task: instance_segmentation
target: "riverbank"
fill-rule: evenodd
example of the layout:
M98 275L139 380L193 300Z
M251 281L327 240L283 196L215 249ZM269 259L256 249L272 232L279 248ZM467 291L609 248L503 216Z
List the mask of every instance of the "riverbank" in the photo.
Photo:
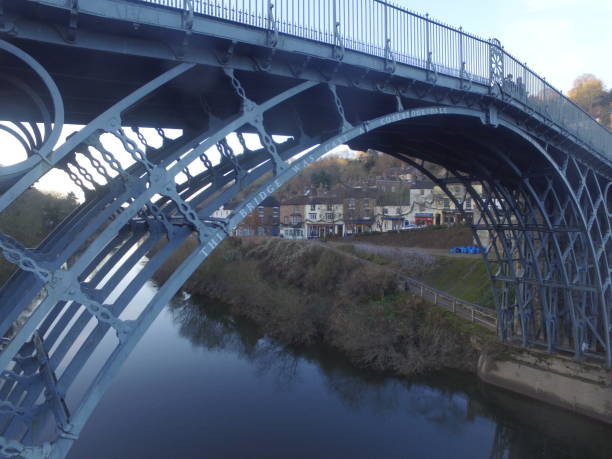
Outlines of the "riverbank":
M223 243L192 276L184 286L185 291L228 304L230 314L252 320L264 334L286 345L325 345L338 350L357 367L408 377L445 368L470 372L488 383L607 422L612 424L612 380L610 372L565 358L507 346L499 342L494 332L457 316L412 293L401 290L398 273L389 267L389 258L373 252L356 254L355 250L331 249L324 244L276 239L255 240L230 238ZM438 262L425 263L426 259L417 258L417 262L406 260L402 269L426 276L432 271L445 272ZM172 261L156 274L156 279L161 282L175 270ZM457 273L465 281L480 276L468 273ZM466 285L466 291L473 292L475 286ZM182 250L192 250L188 243Z
M260 326L263 332L285 344L299 344L324 343L340 350L357 366L406 376L442 368L453 368L475 373L480 353L484 348L491 356L503 351L494 334L479 325L466 322L410 293L399 291L395 274L378 266L362 263L353 257L330 251L320 245L302 242L273 239L257 242L228 238L186 282L185 291L228 303L232 314L248 317ZM156 277L160 282L175 269L169 263Z

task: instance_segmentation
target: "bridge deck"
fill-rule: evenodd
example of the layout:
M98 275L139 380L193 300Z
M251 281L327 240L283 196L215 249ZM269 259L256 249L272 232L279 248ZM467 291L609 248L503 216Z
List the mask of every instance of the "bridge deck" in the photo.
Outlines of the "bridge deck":
M314 0L306 2L295 0L276 0L270 12L267 0L253 0L248 2L197 0L186 2L171 0L80 0L74 12L64 0L37 0L36 5L7 0L6 26L13 37L36 41L39 48L42 42L66 45L69 31L58 33L58 26L65 28L72 13L77 17L72 44L88 51L79 55L73 50L66 54L53 47L54 62L50 62L51 73L69 78L76 60L96 67L81 66L78 76L90 73L103 88L92 100L77 92L74 96L75 107L67 112L73 123L85 123L93 112L100 113L97 106L147 79L159 62L145 59L135 60L134 56L172 60L184 60L220 65L227 54L237 58L243 53L261 57L243 64L247 69L267 67L268 74L280 71L268 57L282 54L284 76L309 64L311 58L336 62L346 69L364 68L398 82L405 79L484 97L492 96L586 148L605 163L612 157L612 133L575 104L507 52L494 40L486 40L379 0L362 0L355 3L344 0ZM158 104L159 113L173 112L171 104ZM43 27L31 15L44 16L44 24L55 23L54 27ZM90 53L94 48L106 53L98 60ZM18 16L12 30L13 9L27 13ZM130 76L129 81L117 74L118 70ZM110 57L108 51L127 55ZM169 115L166 122L170 123L177 118Z

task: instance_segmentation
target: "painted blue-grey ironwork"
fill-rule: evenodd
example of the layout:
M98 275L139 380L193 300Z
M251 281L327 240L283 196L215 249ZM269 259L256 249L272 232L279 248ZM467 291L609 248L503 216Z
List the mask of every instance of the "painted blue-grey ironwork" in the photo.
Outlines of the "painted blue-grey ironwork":
M154 319L204 259L263 200L310 163L340 144L389 153L419 168L443 189L462 212L469 197L480 209L471 227L483 250L496 301L500 339L612 365L612 133L503 50L498 40L485 40L378 0L168 0L146 1L110 0L0 0L0 130L11 135L23 150L23 160L0 168L0 212L20 204L20 196L50 172L60 170L83 192L84 202L35 248L24 247L18 234L0 234L0 251L17 269L0 291L1 352L0 357L0 457L64 457L116 373ZM182 260L151 299L134 299L172 254ZM229 218L213 218L213 212L232 200L238 203ZM196 240L197 251L184 250L189 238ZM463 197L451 192L456 183L462 185ZM5 150L2 157L17 161L16 153ZM105 362L100 368L90 368L91 361Z

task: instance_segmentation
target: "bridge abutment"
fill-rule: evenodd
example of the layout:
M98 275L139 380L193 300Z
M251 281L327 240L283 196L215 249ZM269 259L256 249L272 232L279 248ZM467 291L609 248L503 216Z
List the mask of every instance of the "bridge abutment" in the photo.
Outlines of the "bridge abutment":
M607 423L612 425L612 371L604 369L595 364L575 361L566 357L528 350L509 349L501 356L481 355L478 362L478 376L487 383L540 400Z

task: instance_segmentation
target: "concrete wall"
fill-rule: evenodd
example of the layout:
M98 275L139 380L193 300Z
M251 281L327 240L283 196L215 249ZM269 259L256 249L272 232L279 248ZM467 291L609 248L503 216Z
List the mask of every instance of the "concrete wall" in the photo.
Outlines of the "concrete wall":
M612 372L605 370L598 366L574 361L570 359L527 351L513 351L511 355L496 359L482 354L478 364L478 375L484 381L582 414L612 424Z

